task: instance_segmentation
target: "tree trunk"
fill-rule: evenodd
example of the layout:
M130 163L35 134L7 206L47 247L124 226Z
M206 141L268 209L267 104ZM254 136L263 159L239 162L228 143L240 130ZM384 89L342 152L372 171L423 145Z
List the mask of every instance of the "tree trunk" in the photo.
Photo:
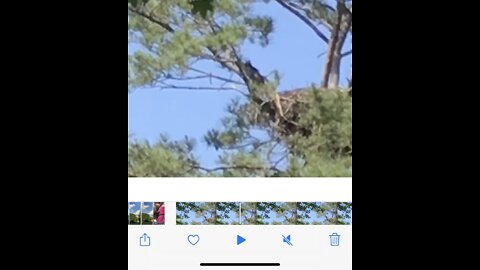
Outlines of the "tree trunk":
M335 89L338 88L340 81L340 70L342 58L341 55L341 48L344 47L339 45L341 44L337 44L335 51L333 55L332 65L331 72L329 78L329 88Z
M333 63L330 76L330 83L329 88L338 88L340 84L341 62L343 58L342 54L342 50L346 41L351 25L351 17L345 14L345 19L340 30L338 39L333 56Z
M217 225L217 212L218 208L217 210L218 206L217 203L214 203L213 208L214 208L213 219L213 225Z
M328 48L327 58L324 70L322 82L321 88L328 88L329 84L330 77L333 69L336 47L338 43L340 28L342 17L339 11L337 15L338 17L337 23L334 25L333 29Z
M352 18L351 13L347 12L344 0L337 0L337 19L336 23L333 27L328 49L327 60L324 71L322 83L322 88L338 88L340 83L340 70L342 58L342 50L351 27L352 22Z
M293 216L293 221L296 226L298 223L298 203L294 203Z

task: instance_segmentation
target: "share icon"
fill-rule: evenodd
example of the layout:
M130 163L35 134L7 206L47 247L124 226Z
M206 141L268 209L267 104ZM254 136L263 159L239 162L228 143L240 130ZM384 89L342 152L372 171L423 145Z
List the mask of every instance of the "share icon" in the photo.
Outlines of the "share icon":
M293 246L292 242L291 241L291 237L289 234L286 238L283 234L282 236L283 238L283 242L291 246Z

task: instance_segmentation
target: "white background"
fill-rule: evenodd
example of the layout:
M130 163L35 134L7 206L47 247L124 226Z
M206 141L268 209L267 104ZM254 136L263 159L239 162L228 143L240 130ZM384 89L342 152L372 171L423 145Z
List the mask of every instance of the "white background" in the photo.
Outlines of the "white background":
M218 270L233 269L244 270L248 269L323 270L352 270L352 226L303 226L299 225L285 226L175 226L175 202L352 202L352 178L346 178L184 178L149 179L128 179L128 202L166 201L166 226L128 226L129 270L179 270L214 269ZM281 262L281 267L199 267L200 262ZM335 232L341 235L339 248L330 246L330 235ZM140 238L146 232L151 238L151 247L139 247ZM193 247L187 240L189 234L198 234L201 241ZM283 243L281 235L291 235L294 247ZM244 237L248 240L237 247L236 240L237 234Z
M142 178L128 179L128 199L130 202L139 201L158 201L201 202L352 202L352 178Z
M129 226L129 270L189 270L202 269L206 270L215 269L219 270L230 269L262 269L266 270L275 269L302 270L352 270L352 226L231 226L190 226ZM281 267L242 267L199 267L202 262L208 263L231 262L257 262L280 263ZM151 241L151 247L139 247L140 236L145 233L149 234ZM336 247L330 246L330 237L331 233L338 233L340 237L340 246ZM200 235L200 241L194 247L186 240L190 234ZM291 235L292 246L283 243L282 235ZM238 234L247 240L238 246L236 240Z

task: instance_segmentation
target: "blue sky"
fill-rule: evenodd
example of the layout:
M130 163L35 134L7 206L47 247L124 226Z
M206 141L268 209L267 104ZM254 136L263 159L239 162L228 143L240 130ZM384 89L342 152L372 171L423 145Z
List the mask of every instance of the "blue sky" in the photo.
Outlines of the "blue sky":
M139 202L130 202L129 205L129 212L133 214L140 214L141 210L141 203Z
M153 202L143 202L142 205L142 213L146 213L152 216L153 216Z
M219 153L203 144L203 137L210 129L220 127L220 119L226 115L225 108L231 99L240 95L233 91L196 91L140 89L128 95L128 130L137 139L143 139L153 142L157 140L161 134L167 134L172 139L182 139L186 135L197 140L197 147L195 153L205 167L215 166ZM270 45L265 48L256 45L246 44L242 51L242 55L246 56L265 76L277 69L282 77L280 91L308 86L314 83L320 83L324 62L324 57L317 57L325 52L327 46L304 23L274 2L269 4L261 3L255 5L255 13L269 15L274 18L275 31ZM342 66L342 79L345 83L345 77L350 73L351 57L346 57ZM350 49L349 41L345 50Z

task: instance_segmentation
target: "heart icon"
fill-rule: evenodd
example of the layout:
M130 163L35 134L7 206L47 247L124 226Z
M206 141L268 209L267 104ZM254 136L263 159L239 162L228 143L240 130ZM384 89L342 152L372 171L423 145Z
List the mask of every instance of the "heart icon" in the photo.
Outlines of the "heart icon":
M198 235L189 235L188 238L188 242L192 245L194 246L199 242L200 238Z

